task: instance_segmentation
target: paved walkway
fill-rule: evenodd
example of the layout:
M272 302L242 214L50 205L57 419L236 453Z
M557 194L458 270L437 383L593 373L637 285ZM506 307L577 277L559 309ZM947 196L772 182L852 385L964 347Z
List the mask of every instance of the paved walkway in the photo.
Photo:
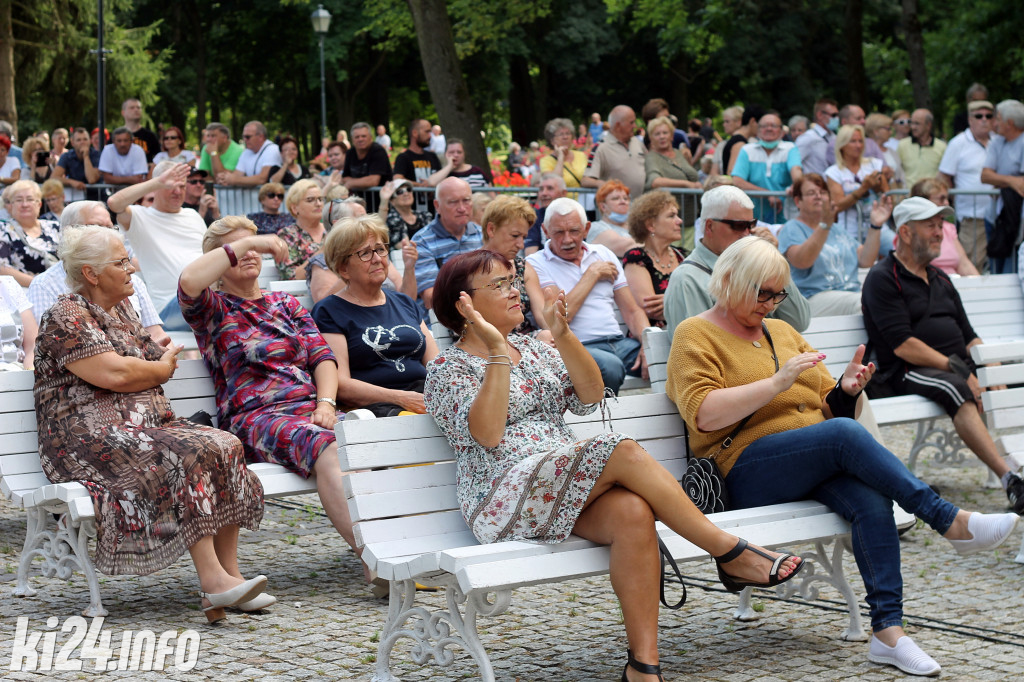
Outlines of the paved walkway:
M279 603L263 615L232 614L224 625L208 626L199 609L194 570L187 558L152 576L105 578L102 585L104 602L110 612L102 626L109 631L116 660L126 631L181 634L192 628L201 638L194 669L176 670L173 640L162 672L111 671L102 679L135 680L365 680L372 674L377 635L386 614L387 602L374 600L362 582L360 564L330 527L313 496L307 505L269 503L261 531L242 535L241 560L247 574L266 573ZM683 567L692 584L689 601L681 612L661 611L662 663L671 680L888 680L902 677L895 669L871 664L866 659L867 643L840 641L846 619L838 595L828 587L816 602L781 602L765 592L754 601L764 608L759 621L744 623L731 619L736 598L721 591L710 563ZM903 536L903 565L908 632L942 664L944 680L1020 680L1024 650L1024 566L1013 562L1024 524L1000 551L960 560L932 530L920 527ZM501 680L618 680L626 648L618 607L606 577L519 590L505 615L482 621L482 636ZM28 617L29 633L68 627L69 632L57 632L55 652L68 643L75 617L87 604L87 589L80 575L68 581L35 577L36 597L10 598L24 532L24 517L7 502L0 507L0 678L16 680L97 679L93 660L85 660L83 671L10 672L19 616ZM1005 511L1004 493L980 488L986 477L981 466L929 467L925 461L921 477L938 486L956 504L985 511ZM397 648L395 673L404 680L460 680L475 677L476 669L468 655L457 648L455 666L444 669L412 665L406 644ZM905 450L913 433L906 427L883 428L888 445ZM857 594L864 592L851 559L846 569ZM442 605L442 595L426 594L425 602ZM183 659L196 651L188 646L179 647ZM70 660L75 661L83 647L75 647ZM45 643L35 646L42 659Z

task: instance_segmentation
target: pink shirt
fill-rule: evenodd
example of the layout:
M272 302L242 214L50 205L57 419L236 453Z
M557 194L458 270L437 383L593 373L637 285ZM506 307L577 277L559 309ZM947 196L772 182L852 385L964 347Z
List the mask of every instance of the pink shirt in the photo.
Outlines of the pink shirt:
M956 248L956 244L958 237L955 225L947 221L943 221L943 237L939 255L929 264L948 274L958 274L956 269L959 262L959 255ZM894 247L898 244L899 236L893 240Z

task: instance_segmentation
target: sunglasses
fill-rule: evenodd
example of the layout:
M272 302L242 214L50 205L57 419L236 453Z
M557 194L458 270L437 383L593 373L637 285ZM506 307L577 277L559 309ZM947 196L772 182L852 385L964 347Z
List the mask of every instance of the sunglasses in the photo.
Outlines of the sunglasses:
M180 138L176 135L168 135L163 138L164 141L173 140L179 140Z
M189 179L191 180L187 180L187 184L195 186L196 185L200 185L204 184L205 181L202 179Z
M737 232L748 231L752 230L757 224L757 220L744 220L722 219L710 219L716 222L724 223Z
M284 194L282 193L268 193L264 196L268 199L282 199L284 198Z
M784 290L777 292L767 291L769 290L758 289L757 296L757 303L765 303L771 300L775 306L784 301L788 297L788 293Z
M401 196L411 191L408 187L403 187L398 189L394 191L394 196Z
M986 113L977 113L972 115L973 118L978 120L985 119L993 119L995 114L990 113L984 114Z

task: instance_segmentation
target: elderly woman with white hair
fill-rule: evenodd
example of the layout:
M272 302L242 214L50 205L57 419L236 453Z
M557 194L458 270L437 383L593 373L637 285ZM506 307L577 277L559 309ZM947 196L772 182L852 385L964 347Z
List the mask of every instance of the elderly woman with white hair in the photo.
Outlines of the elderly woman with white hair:
M71 290L43 315L36 351L34 396L39 435L39 454L44 473L53 482L84 482L98 514L95 567L106 574L146 575L174 563L187 549L199 574L203 610L211 623L224 618L224 607L250 608L274 599L262 593L266 576L245 580L238 567L237 544L240 525L256 531L263 514L263 490L257 477L246 468L241 442L229 433L176 418L161 386L174 375L180 346L165 349L152 341L127 299L134 291L130 274L135 272L119 234L103 226L70 227L59 248Z
M307 311L287 292L262 292L258 280L262 264L261 254L271 254L279 260L288 248L277 235L256 235L257 227L243 216L228 216L212 223L203 240L203 255L185 268L179 280L178 296L183 314L194 332L205 363L215 384L219 425L239 437L249 461L277 463L305 478L315 475L320 502L335 528L358 553L343 489L334 429L339 417L335 406L338 389L338 362Z
M42 195L39 185L30 180L19 180L9 185L3 192L3 201L11 217L10 221L0 225L0 275L11 275L23 287L28 287L33 277L43 272L57 261L56 251L59 238L58 222L53 220L43 220L39 218L42 205Z
M938 531L960 555L992 550L1007 539L1018 521L1017 514L985 514L963 511L941 498L853 419L861 408L859 397L875 370L874 363L862 364L865 347L861 346L837 382L823 365L824 355L811 347L798 332L783 321L766 318L785 297L791 284L789 263L771 243L749 235L730 245L716 261L709 288L716 301L711 309L683 321L676 329L669 360L666 390L687 423L694 455L715 460L725 477L733 508L740 509L807 499L821 501L850 522L853 552L866 587L874 635L867 657L873 662L892 665L909 674L935 675L941 668L904 633L899 538L892 511L894 501Z

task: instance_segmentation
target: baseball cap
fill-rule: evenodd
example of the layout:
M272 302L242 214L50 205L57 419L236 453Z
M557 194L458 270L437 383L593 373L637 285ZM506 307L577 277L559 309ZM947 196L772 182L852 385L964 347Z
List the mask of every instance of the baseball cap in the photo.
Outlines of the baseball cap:
M967 107L969 113L975 111L979 109L995 110L991 102L984 100L979 100L970 102Z
M200 176L204 178L209 177L208 171L195 168L192 168L190 172L188 177L191 178L195 176Z
M923 197L911 197L902 201L893 211L893 215L896 226L898 227L911 221L928 219L940 214L951 220L955 220L955 212L950 206L940 206Z

